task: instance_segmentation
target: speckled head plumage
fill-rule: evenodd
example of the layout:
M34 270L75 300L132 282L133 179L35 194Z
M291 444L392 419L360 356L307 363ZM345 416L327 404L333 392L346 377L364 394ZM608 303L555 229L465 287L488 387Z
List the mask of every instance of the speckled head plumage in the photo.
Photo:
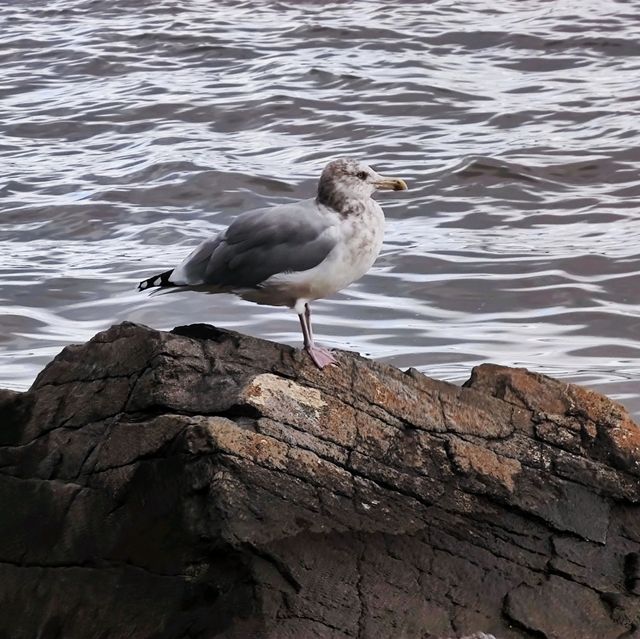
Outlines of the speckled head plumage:
M317 198L319 203L330 207L343 214L348 214L353 208L358 208L357 204L371 197L377 189L403 190L408 187L402 179L383 177L365 163L349 158L339 158L328 163L322 173L319 181Z

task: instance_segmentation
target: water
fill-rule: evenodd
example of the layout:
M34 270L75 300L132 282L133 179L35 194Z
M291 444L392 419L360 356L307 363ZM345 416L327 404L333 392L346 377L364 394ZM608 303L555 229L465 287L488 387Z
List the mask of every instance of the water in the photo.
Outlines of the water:
M485 361L530 368L606 392L640 416L640 91L640 3L605 0L393 2L308 3L108 0L3 2L0 6L0 155L3 179L0 194L0 386L25 390L45 363L66 344L81 342L115 322L130 320L161 328L193 322L209 322L269 339L300 344L298 321L287 309L260 307L226 296L187 294L150 298L135 291L136 282L178 262L201 237L216 231L245 209L310 196L324 162L341 154L368 159L379 171L407 179L411 191L381 197L388 219L385 248L372 273L340 295L315 304L315 331L325 345L352 349L402 367L415 366L430 376L461 382L473 366Z

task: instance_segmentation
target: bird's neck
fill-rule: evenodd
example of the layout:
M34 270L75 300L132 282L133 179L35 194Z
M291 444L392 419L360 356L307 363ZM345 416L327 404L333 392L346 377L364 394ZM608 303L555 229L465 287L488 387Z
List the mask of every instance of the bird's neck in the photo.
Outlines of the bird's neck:
M320 183L316 200L318 204L331 208L344 217L350 216L362 212L366 207L366 203L363 199L354 197L352 194L348 194L333 185L329 188L323 188L323 182Z

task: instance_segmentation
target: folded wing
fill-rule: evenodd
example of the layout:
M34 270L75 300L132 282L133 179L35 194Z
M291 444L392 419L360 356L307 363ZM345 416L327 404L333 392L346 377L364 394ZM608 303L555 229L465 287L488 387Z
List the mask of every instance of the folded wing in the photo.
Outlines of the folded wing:
M236 218L228 228L217 236L204 242L176 268L171 276L171 282L180 285L195 286L204 285L227 290L256 287L275 274L308 270L320 264L336 245L336 229L318 210L314 199L301 202L247 212Z

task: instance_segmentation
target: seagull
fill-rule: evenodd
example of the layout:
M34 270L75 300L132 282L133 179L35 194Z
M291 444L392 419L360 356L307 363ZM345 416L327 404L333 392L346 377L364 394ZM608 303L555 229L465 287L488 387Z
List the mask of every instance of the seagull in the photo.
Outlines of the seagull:
M407 190L406 182L399 178L383 177L366 164L352 159L340 158L328 163L321 174L316 198L243 212L222 232L204 241L176 267L142 281L137 288L142 291L152 288L201 291L211 293L233 293L246 300L261 304L290 307L298 316L302 331L305 350L319 369L338 363L330 351L316 344L312 332L310 303L342 290L365 274L377 258L383 243L384 215L381 207L372 197L376 190Z

